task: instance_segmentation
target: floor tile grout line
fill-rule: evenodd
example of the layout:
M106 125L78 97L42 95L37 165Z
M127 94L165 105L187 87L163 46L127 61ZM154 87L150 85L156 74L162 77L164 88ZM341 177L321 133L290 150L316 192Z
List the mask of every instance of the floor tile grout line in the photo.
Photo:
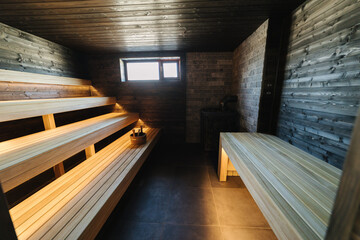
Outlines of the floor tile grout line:
M205 227L224 227L228 228L247 229L254 229L271 230L271 227L256 227L237 225L231 225L213 224L191 224L181 223L165 222L167 221L157 222L146 221L136 220L123 220L120 222L125 222L140 223L145 224L164 225L183 226Z
M211 187L211 191L214 203L215 210L217 218L218 224L220 231L222 240L224 240L224 236L221 225L220 220L220 219L217 207L214 193L213 188L211 182L209 171L209 169L207 169L208 180L210 181Z

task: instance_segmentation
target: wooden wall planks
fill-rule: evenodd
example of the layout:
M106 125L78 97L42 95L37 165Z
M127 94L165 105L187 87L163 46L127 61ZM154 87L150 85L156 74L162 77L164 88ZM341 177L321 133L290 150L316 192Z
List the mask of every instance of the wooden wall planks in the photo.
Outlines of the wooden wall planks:
M84 56L65 47L25 32L0 23L0 69L37 73L50 75L82 78L87 76L85 65L86 63ZM79 86L39 84L11 82L0 82L0 101L14 100L67 97L84 97L92 95L90 86L77 85ZM43 130L42 124L40 123L41 117L34 118L16 121L9 123L5 122L0 124L0 141L2 141L39 131Z
M70 77L77 77L87 79L88 77L86 66L86 59L80 54L60 45L11 27L4 24L0 23L0 68L4 69L20 71Z
M0 69L35 73L59 76L82 78L88 79L85 57L80 54L60 45L0 23ZM0 101L49 98L86 97L91 95L97 92L91 86L77 85L57 85L11 82L0 82ZM44 130L41 116L14 121L0 123L0 141L8 140ZM45 172L34 179L5 194L10 204L10 205L20 200L40 186L50 180L53 176L52 170ZM75 121L79 121L86 118L109 112L108 108L97 108L90 111L80 111L57 114L55 116L56 124L59 126ZM81 157L75 156L73 162L78 162Z
M292 19L293 23L291 28L281 103L277 134L283 139L338 167L342 168L348 146L360 99L360 64L359 60L360 54L360 30L359 26L360 12L360 2L351 0L310 0L293 12Z
M97 94L105 96L117 96L117 102L125 111L132 112L138 112L142 121L148 126L154 128L163 128L163 137L168 142L184 142L185 136L185 74L181 81L175 81L121 82L119 59L121 57L144 57L144 53L138 53L136 54L122 54L100 55L94 55L90 57L89 64L93 83L98 92ZM172 53L147 53L147 56L178 56L180 53ZM185 70L185 55L181 54L182 60L182 70Z

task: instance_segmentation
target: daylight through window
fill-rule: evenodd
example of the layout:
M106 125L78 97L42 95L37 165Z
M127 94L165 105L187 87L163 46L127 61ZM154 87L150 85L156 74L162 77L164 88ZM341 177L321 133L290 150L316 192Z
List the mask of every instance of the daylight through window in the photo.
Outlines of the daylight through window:
M174 80L180 80L180 57L167 57L165 58L126 58L120 59L121 75L121 81L139 81Z

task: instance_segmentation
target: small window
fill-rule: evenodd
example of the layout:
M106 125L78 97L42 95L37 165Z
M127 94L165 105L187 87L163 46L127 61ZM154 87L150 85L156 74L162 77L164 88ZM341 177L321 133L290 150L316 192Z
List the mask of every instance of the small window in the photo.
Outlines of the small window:
M163 62L163 70L164 78L178 78L178 62Z
M120 63L121 79L122 82L129 81L148 81L171 80L180 80L180 57L167 57L165 58L126 58L120 59Z
M158 80L160 79L159 70L159 63L157 62L129 62L126 64L127 72L127 79L130 80Z

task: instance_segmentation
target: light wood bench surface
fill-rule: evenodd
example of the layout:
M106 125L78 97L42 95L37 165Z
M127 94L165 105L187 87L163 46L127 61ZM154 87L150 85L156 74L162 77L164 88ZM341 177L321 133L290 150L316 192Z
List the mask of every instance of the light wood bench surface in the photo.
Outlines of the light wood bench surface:
M111 113L49 130L40 132L0 143L0 179L4 192L13 188L57 164L63 161L93 144L129 125L135 122L139 119L138 114Z
M342 171L315 157L274 136L256 133L220 133L219 162L219 177L221 182L226 180L227 167L230 160L275 233L279 239L324 239L326 234Z
M159 137L159 129L146 129L148 140L146 144L139 146L131 145L128 133L96 153L94 144L122 129L138 121L140 116L136 113L124 113L114 112L58 127L56 125L54 114L59 113L103 106L112 105L116 108L116 99L107 97L80 97L76 98L41 99L31 100L0 101L0 122L42 116L45 131L5 141L0 143L0 238L11 239L94 239L132 180L156 143ZM56 179L52 182L9 210L4 192L8 191L47 170L53 167ZM0 70L0 81L11 82L58 84L81 85L85 84L90 85L90 81L86 80L4 70ZM81 151L85 151L86 160L66 173L62 162Z
M99 221L99 218L106 219L117 203L153 147L158 139L159 135L159 129L145 129L148 141L145 145L137 146L131 146L129 139L130 132L126 134L100 151L96 154L65 174L10 210L10 213L19 239L76 239L81 238L86 239L95 237L98 230L101 228L103 221Z
M96 107L109 105L113 105L116 103L116 99L111 97L80 97L76 98L65 98L43 99L26 100L4 101L0 101L0 122L20 119L57 113L77 110Z
M40 74L27 72L23 72L1 69L0 70L0 81L3 82L12 82L33 83L44 84L67 85L91 85L91 81L83 79L77 78L67 77L63 77L50 75Z

